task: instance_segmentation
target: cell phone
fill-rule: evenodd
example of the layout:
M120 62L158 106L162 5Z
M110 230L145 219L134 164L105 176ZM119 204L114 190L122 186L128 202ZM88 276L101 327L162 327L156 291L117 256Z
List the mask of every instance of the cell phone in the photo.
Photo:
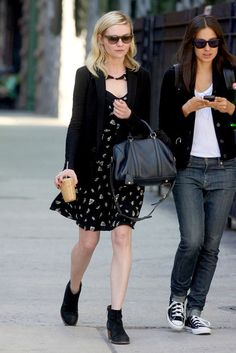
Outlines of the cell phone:
M206 100L210 101L214 101L215 100L215 96L213 95L205 95L203 98Z

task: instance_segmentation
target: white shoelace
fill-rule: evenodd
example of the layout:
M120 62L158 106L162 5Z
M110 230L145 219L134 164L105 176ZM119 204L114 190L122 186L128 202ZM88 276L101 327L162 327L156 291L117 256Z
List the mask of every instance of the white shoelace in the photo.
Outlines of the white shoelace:
M204 326L205 327L209 327L209 329L211 325L210 322L200 317L196 316L192 316L191 315L190 320L193 324L195 326L200 327Z
M183 315L184 309L184 304L180 302L177 302L173 301L170 306L171 308L172 316L175 317L179 317L184 318L184 313Z

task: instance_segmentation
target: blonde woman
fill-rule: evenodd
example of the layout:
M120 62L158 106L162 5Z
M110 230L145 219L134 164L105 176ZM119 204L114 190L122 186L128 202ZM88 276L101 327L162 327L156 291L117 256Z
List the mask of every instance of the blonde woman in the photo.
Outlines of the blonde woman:
M134 134L146 134L145 128L140 118L149 121L150 97L150 81L149 74L135 61L136 48L134 40L132 23L129 17L118 11L112 11L102 16L96 23L92 39L92 47L84 66L77 70L74 89L72 118L68 128L66 143L65 169L55 177L55 185L60 188L63 178L71 176L77 185L77 200L71 203L64 203L61 194L52 202L51 209L59 212L64 216L75 220L79 227L79 239L72 250L71 259L71 271L70 280L67 284L61 309L61 315L65 325L76 325L78 318L78 302L82 285L82 279L100 238L100 231L111 231L111 237L113 253L111 267L111 302L107 309L108 317L107 322L108 336L113 344L129 344L129 338L123 327L122 318L122 308L126 294L131 266L131 247L132 233L135 223L127 218L119 215L113 200L109 182L109 171L114 144L125 140L130 132ZM128 186L122 183L115 183L116 194L121 204L122 212L133 217L138 217L143 201L144 188L137 185Z

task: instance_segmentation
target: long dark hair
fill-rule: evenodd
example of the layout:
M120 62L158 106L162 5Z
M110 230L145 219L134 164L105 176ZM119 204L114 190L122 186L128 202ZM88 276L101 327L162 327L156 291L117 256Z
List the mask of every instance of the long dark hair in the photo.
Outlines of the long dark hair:
M236 66L236 57L230 54L227 48L227 45L225 41L223 31L219 23L215 17L208 15L199 15L194 17L188 25L182 42L177 53L177 59L180 64L180 68L182 75L184 85L189 92L194 88L196 76L196 63L197 63L193 45L193 41L200 30L208 27L212 29L216 34L217 38L219 38L220 42L217 55L214 60L213 64L219 72L221 72L223 64L225 65Z

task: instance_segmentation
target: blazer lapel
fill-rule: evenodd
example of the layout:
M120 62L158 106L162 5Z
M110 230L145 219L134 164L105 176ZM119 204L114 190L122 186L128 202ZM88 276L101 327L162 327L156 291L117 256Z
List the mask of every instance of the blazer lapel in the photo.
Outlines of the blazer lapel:
M103 129L104 118L105 100L105 80L104 76L102 72L98 72L99 77L95 79L96 88L98 101L97 123L97 148L99 147L101 139L101 137ZM93 102L90 103L93 104Z
M136 73L131 71L132 70L127 70L127 85L128 91L127 104L131 110L132 110L134 106L136 93L137 83L137 75Z

